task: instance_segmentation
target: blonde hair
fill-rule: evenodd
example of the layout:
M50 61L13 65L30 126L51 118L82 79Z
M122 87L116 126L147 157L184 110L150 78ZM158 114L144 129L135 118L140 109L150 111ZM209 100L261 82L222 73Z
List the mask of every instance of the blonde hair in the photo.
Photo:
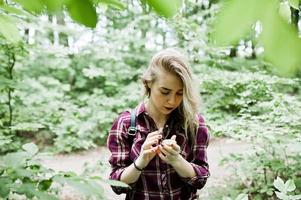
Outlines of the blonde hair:
M191 69L185 56L177 50L169 48L162 50L153 56L147 69L144 73L141 78L145 86L145 91L144 96L150 96L150 88L148 88L146 83L152 83L156 81L157 77L157 73L158 69L163 69L169 72L173 73L180 78L183 84L183 98L182 102L178 108L178 112L183 119L184 130L186 135L191 142L193 142L195 138L195 134L198 126L198 119L197 117L200 97L195 83Z

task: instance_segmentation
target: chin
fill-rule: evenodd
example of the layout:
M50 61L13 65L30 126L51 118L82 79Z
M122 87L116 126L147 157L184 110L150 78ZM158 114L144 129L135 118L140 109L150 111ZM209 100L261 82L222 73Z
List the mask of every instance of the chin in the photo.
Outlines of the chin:
M166 115L171 113L174 109L172 110L166 110L165 108L161 111L163 115L164 113Z

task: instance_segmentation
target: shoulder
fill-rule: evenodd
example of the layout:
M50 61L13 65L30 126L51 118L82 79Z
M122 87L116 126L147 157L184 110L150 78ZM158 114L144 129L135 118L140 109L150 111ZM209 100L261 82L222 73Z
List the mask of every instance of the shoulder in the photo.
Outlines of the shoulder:
M202 114L198 114L197 117L197 121L198 119L199 126L205 126L205 118Z
M130 126L131 112L129 111L125 111L121 113L120 113L116 119L114 121L112 127L112 129L118 129L125 128Z

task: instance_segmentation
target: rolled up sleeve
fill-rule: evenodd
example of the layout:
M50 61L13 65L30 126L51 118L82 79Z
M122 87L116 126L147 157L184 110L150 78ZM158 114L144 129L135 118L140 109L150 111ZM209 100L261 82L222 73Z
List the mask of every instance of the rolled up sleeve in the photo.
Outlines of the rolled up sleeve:
M111 153L111 155L109 159L109 162L111 165L112 170L109 177L110 179L120 181L120 178L125 168L131 164L130 153L130 145L128 144L128 140L127 131L129 124L129 113L124 112L120 115L114 122L108 136L107 145ZM118 194L125 193L130 189L129 187L111 186L114 192ZM135 185L131 185L129 186L133 186Z
M209 136L208 129L205 124L204 118L200 115L199 116L199 125L198 129L196 133L196 139L194 145L192 149L192 159L190 162L192 166L196 173L196 176L192 178L182 178L182 180L194 189L200 189L204 187L207 181L207 179L210 175L209 171L209 167L207 159L207 148L209 144Z

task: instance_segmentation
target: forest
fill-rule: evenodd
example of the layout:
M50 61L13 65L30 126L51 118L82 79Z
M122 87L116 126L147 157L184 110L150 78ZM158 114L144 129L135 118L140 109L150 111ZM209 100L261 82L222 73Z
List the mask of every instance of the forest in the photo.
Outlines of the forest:
M296 200L301 199L301 24L301 2L297 0L153 0L0 0L0 199L10 200L27 199L110 199L110 185L128 187L125 183L109 180L107 171L110 167L106 159L108 154L106 143L108 134L114 120L122 111L133 108L143 100L143 87L140 77L148 65L153 54L162 49L172 47L180 48L187 56L197 80L202 104L198 111L205 116L213 146L219 143L221 153L226 145L225 140L244 144L247 149L243 151L238 149L220 158L219 165L226 169L225 176L217 179L222 182L208 182L208 186L200 191L200 199L219 200ZM62 155L67 157L97 150L102 149L93 164L86 164L82 173L69 170L55 170L45 164L46 157L54 160ZM77 197L62 197L62 191L66 191L66 186L77 192ZM213 181L215 176L214 169L211 173ZM123 198L116 195L113 199Z

